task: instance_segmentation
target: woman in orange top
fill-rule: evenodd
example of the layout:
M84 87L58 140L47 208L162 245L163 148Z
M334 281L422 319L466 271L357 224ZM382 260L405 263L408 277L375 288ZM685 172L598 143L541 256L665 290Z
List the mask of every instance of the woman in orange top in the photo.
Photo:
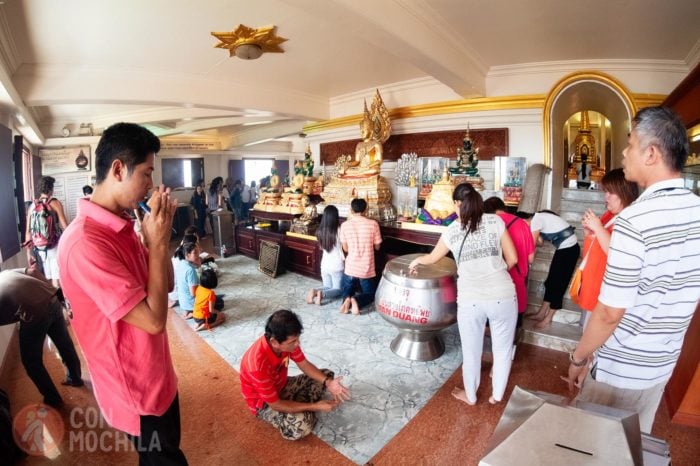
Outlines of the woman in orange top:
M607 211L599 218L589 208L584 214L581 221L586 233L582 250L586 261L581 276L581 286L579 294L579 306L588 311L593 311L598 301L598 297L602 283L607 260L607 254L615 219L618 214L638 197L638 188L636 184L625 180L623 170L619 168L611 171L604 176L601 181L601 188L604 192ZM590 314L586 313L584 324L588 321Z

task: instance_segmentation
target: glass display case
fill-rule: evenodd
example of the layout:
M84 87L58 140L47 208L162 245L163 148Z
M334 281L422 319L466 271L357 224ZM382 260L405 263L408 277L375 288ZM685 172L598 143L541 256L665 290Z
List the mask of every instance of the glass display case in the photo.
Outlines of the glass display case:
M494 191L503 191L503 199L506 205L517 206L521 201L524 182L527 169L527 159L524 157L518 157L498 156L494 158Z
M419 190L418 195L419 199L425 199L431 191L433 184L441 179L444 170L449 167L450 158L444 157L419 157Z
M396 204L397 212L397 216L400 221L412 221L416 216L418 208L418 187L401 186L397 186Z

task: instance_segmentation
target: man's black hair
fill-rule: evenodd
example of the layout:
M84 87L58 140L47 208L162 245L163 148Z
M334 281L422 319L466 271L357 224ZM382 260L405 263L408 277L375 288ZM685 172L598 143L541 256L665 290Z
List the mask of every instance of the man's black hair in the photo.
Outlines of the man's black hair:
M149 155L157 153L160 149L160 141L154 134L144 127L131 123L117 123L106 129L102 135L95 152L96 182L98 184L105 180L114 160L120 160L127 166L127 172L131 173L135 166L145 162Z
M351 209L353 213L360 214L365 212L367 208L367 204L366 200L359 198L351 200Z
M297 315L293 311L283 309L275 312L268 318L265 327L265 336L268 341L273 337L279 343L283 343L290 337L301 335L303 328L301 321Z

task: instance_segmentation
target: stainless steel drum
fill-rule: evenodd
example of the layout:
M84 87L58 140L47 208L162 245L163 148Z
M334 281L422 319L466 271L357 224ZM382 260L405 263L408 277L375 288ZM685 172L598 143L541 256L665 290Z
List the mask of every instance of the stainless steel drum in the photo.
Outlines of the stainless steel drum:
M440 335L440 331L456 322L457 309L456 298L457 289L455 280L457 271L456 263L450 258L443 258L436 263L428 266L420 265L415 274L409 274L408 267L411 261L422 254L412 254L398 257L387 263L375 296L375 305L377 310L384 319L399 329L399 333L390 346L394 353L406 359L424 361L436 359L444 353L445 347Z

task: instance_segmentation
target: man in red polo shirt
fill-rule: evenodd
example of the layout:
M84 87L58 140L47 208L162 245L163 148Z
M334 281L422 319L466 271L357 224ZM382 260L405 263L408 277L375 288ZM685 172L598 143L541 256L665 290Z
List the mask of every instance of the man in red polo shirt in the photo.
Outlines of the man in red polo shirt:
M341 313L347 314L350 310L354 315L360 315L360 309L374 301L376 288L374 251L380 248L382 240L378 223L366 217L367 203L365 199L352 199L351 204L351 217L340 226L339 237L346 256L344 274L341 282L342 298ZM356 288L360 288L360 292L355 294Z
M150 211L142 220L142 232L147 249L135 234L133 222L125 212L137 208L151 190L155 155L160 147L160 140L144 127L128 123L118 123L105 130L96 149L96 185L91 199L81 199L79 214L63 234L58 249L59 268L65 296L71 302L73 314L72 328L82 349L91 377L95 397L107 422L115 428L129 434L137 448L140 464L177 465L188 464L180 448L180 419L176 378L169 349L166 325L168 312L167 293L174 283L169 250L172 223L177 204L163 186L155 190L148 203Z
M350 397L348 389L341 384L342 377L334 378L334 373L327 369L319 369L306 359L299 345L299 341L303 327L297 315L290 310L278 310L268 318L265 328L265 334L255 341L242 358L240 370L241 391L252 413L257 417L270 423L279 430L284 439L297 440L311 433L316 421L315 412L329 412ZM290 358L296 363L304 375L286 377ZM322 399L326 389L333 395L333 399Z

